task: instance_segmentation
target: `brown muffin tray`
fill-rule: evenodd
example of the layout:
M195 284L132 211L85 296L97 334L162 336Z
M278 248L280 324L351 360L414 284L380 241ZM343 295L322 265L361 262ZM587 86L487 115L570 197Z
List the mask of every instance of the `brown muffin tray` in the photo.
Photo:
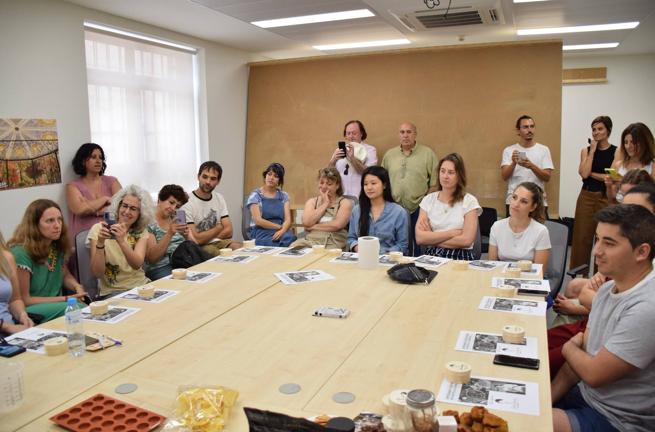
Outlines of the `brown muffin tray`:
M153 430L165 420L164 416L153 412L102 394L97 394L51 417L51 421L68 430L76 432L144 432Z

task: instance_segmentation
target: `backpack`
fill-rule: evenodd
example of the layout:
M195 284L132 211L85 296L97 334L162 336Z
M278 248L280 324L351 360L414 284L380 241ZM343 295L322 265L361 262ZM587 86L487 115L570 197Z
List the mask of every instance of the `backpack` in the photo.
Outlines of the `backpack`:
M172 268L188 268L201 263L211 258L213 256L206 252L195 243L189 240L185 240L179 245L171 255L170 260Z

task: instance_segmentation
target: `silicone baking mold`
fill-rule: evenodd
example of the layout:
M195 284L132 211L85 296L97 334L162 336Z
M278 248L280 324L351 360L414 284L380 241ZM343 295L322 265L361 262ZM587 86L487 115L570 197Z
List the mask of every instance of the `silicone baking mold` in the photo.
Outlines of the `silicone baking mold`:
M51 417L50 420L62 427L71 431L78 432L145 432L153 430L165 420L164 416L153 412L102 394L97 394Z

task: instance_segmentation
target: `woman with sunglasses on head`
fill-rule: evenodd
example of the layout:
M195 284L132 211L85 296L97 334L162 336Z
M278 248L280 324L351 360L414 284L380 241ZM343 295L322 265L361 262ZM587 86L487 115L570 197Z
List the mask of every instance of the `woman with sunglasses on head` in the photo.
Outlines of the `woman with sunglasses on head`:
M353 210L350 219L348 238L348 249L358 253L358 237L373 236L379 238L380 254L385 254L392 251L407 253L408 245L408 232L409 216L406 210L393 200L389 175L385 168L378 166L367 167L362 174L361 189L359 197L359 203Z
M38 199L29 204L20 223L8 243L16 262L18 279L21 295L28 312L41 315L44 322L64 315L68 297L74 297L80 300L87 296L84 288L70 273L65 263L70 251L69 239L61 210L58 204L53 201L45 199ZM62 294L62 286L76 294L68 295Z
M154 221L148 225L147 229L151 235L148 240L145 269L146 275L150 280L160 279L171 274L173 269L170 260L173 253L183 241L188 240L196 242L192 231L188 228L185 215L180 224L176 219L176 215L181 206L188 202L188 195L181 186L172 184L163 186L159 192Z
M545 270L549 258L551 246L549 232L544 224L544 205L543 192L539 186L531 182L525 182L519 184L514 190L510 199L509 212L510 216L494 223L491 228L489 243L488 260L513 261L528 260L538 264L542 264Z
M7 247L1 232L0 234L0 336L19 332L33 326L34 324L28 315L20 292L15 259Z
M100 278L100 297L106 297L151 282L144 274L143 265L147 250L149 234L146 228L154 219L154 206L148 193L136 185L130 185L117 192L108 210L116 215L116 222L111 225L104 221L94 225L89 232L88 239L90 244L91 264L91 269L95 277Z
M350 120L344 125L343 136L345 139L345 149L337 147L334 151L328 165L330 167L335 167L341 175L344 195L356 198L360 195L362 173L367 167L376 165L378 163L377 152L375 147L364 142L367 137L367 132L362 122L358 120Z
M304 228L307 233L304 239L300 239L293 243L292 246L303 245L323 245L328 249L337 248L342 250L346 246L348 233L347 227L353 208L352 200L344 197L340 175L336 168L327 167L319 170L318 181L318 196L311 198L306 202L302 217L302 221Z
M122 188L120 182L114 177L104 174L107 167L104 151L100 145L93 143L84 143L77 151L72 162L74 171L79 177L66 185L66 199L69 212L69 234L70 240L74 244L76 235L80 232L88 229L96 223L102 220L104 211L110 204L112 196Z
M287 193L281 190L283 186L285 170L280 163L271 163L262 173L263 185L251 193L246 202L246 206L251 214L250 237L255 240L256 245L286 247L296 240L296 237L290 230L292 224L289 197Z
M482 213L482 209L474 196L465 192L466 180L465 166L462 157L456 153L451 153L440 160L437 168L439 179L437 187L439 191L428 194L420 203L420 211L416 227L416 240L419 245L427 246L426 254L457 260L474 260L472 251L478 228L478 217Z

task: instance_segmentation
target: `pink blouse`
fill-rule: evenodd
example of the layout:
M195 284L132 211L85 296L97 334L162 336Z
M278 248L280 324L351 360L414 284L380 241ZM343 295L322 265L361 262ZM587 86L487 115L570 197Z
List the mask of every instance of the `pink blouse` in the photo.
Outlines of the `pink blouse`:
M93 215L75 215L69 208L69 215L68 228L69 236L73 245L75 244L75 236L80 232L89 229L95 224L101 221L104 218ZM117 179L115 177L106 175L101 175L101 194L111 197L113 195L112 190L112 186ZM92 194L80 177L70 182L69 184L77 188L85 199L92 200L96 198Z

